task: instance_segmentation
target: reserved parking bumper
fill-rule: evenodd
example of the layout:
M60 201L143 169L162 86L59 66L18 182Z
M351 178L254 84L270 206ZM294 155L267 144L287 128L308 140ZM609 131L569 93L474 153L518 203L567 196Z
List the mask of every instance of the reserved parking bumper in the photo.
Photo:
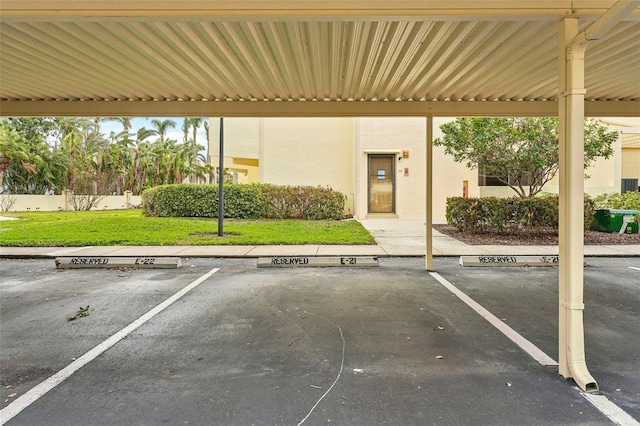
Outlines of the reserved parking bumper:
M55 260L56 268L61 269L94 268L117 268L174 269L181 266L181 259L178 257L118 257L96 256L77 256L73 257L69 256L67 257L57 257Z
M531 266L541 266L545 267L554 266L558 266L559 257L556 255L530 256L514 256L492 255L487 255L485 256L461 256L459 262L461 266L501 267L510 266L516 267Z
M290 256L286 257L280 256L278 257L269 257L259 258L257 265L260 268L277 268L310 267L375 267L379 266L378 258L373 256L348 256L340 257L336 256L332 257L328 256L292 257Z

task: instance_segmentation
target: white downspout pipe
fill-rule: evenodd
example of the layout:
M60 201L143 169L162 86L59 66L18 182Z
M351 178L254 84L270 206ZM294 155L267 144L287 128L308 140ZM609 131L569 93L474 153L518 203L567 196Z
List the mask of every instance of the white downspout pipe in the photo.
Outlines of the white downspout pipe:
M560 252L559 271L559 373L566 378L573 378L580 388L587 391L598 391L598 385L587 369L585 358L583 318L583 312L584 214L583 198L584 194L584 59L585 48L583 44L566 50L566 59L561 63L564 73L564 84L561 88L560 101L560 207L559 240ZM566 37L577 29L578 20L574 18L564 19L561 33Z
M559 98L560 136L560 226L559 233L560 257L559 286L559 373L566 378L572 378L581 389L588 392L598 391L598 385L588 370L585 359L583 313L584 307L583 300L584 278L583 274L584 254L584 100L585 93L584 74L584 62L585 52L589 41L597 40L640 4L640 0L620 0L582 33L578 34L578 18L569 18L562 20L560 28L560 94Z

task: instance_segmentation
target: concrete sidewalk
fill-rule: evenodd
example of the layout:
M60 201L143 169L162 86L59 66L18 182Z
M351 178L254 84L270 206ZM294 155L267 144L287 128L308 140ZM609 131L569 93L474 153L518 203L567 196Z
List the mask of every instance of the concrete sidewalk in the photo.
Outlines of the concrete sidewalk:
M375 219L366 219L360 221L375 239L378 246L382 248L388 256L425 256L425 228L423 220ZM558 255L558 245L520 245L516 246L500 245L469 245L439 232L433 229L433 256L489 255ZM585 256L640 256L640 245L584 245Z
M367 256L390 257L417 257L425 255L425 235L424 220L377 219L366 219L360 221L376 240L376 245L307 245L253 246L100 246L78 247L0 247L0 258L54 258L60 256L143 256L192 258L197 257L207 257L252 258L274 256ZM433 237L433 256L492 255L558 255L558 246L539 246L469 245L434 230ZM585 256L605 256L609 257L626 256L640 256L640 245L618 245L600 246L586 245Z

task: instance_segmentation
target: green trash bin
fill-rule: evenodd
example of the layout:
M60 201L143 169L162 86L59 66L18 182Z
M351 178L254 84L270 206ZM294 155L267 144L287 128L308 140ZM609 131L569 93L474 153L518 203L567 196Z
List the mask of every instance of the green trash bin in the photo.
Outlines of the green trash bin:
M637 210L627 210L604 209L600 210L596 210L591 226L592 230L604 232L620 232L624 225L624 233L632 234L639 232L638 222L637 218L638 212Z

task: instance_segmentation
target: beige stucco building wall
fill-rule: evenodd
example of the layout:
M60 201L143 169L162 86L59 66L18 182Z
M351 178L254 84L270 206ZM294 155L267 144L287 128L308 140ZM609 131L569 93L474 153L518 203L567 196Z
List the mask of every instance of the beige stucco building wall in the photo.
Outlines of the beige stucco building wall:
M405 117L401 118L229 118L224 120L225 136L225 167L237 172L239 182L261 182L285 185L329 186L347 196L346 211L358 218L373 217L368 211L368 156L372 154L392 154L395 158L395 217L403 219L424 219L425 213L426 118ZM478 172L454 161L441 147L433 147L433 223L445 223L446 199L453 196L462 196L465 182L468 196L514 196L514 192L507 187L482 187L478 185ZM619 191L623 173L640 173L640 147L623 159L621 141L614 143L614 156L609 159L598 159L586 173L591 177L585 181L585 192L592 196ZM219 119L210 119L210 154L218 153ZM441 137L440 125L451 118L433 118L434 139ZM558 193L558 177L545 185L544 192ZM217 165L217 156L212 155L212 164ZM408 153L408 158L402 158L404 152Z
M347 212L353 214L354 206L353 140L354 123L352 118L275 118L271 119L260 119L262 128L260 166L260 181L281 185L328 186L342 193L347 197L346 208Z
M9 211L13 212L22 211L69 211L73 210L73 205L70 199L71 195L70 192L65 192L61 195L39 195L21 194L17 195L11 194L0 194L0 205L3 211ZM125 195L117 196L106 196L101 198L97 204L92 210L114 210L134 208L141 205L141 196L133 196L130 191L126 191Z
M260 120L253 118L226 118L224 121L224 127L225 141L233 141L225 144L225 155L224 164L226 169L237 173L239 183L259 182L260 178L259 172L260 126ZM219 150L220 120L211 118L209 121L209 136L210 144L209 149L210 161L214 166L218 166Z
M426 123L424 119L406 118L358 118L354 120L356 124L355 146L356 156L357 196L356 217L363 218L368 216L368 186L369 182L368 173L368 156L376 154L393 154L394 158L395 200L395 214L399 217L409 219L424 218L425 204L425 167ZM403 159L403 151L408 152L408 157Z
M621 172L622 178L631 179L638 179L640 183L640 129L632 131L634 132L622 133L622 157Z
M353 215L355 194L354 173L354 119L350 118L225 118L224 123L224 140L225 168L238 173L238 183L262 182L283 185L295 185L328 186L342 193L347 197L346 212ZM218 162L220 120L211 118L210 123L210 144L211 162L217 166Z
M477 169L469 169L462 164L454 161L451 156L444 153L444 148L435 146L433 148L433 223L446 223L445 212L446 214L446 198L453 197L463 196L463 188L466 182L467 188L467 196L474 197L480 196L480 189L478 185ZM433 120L433 140L443 137L439 126L451 120L450 118L435 117Z
M409 156L395 161L395 216L406 219L424 219L425 205L425 170L426 122L424 118L226 118L224 122L225 152L225 168L236 172L240 183L259 182L287 185L329 186L347 195L346 212L358 218L365 218L368 214L368 155L374 153L392 154L397 158L402 157L402 152L407 150ZM461 194L462 179L454 186L447 184L434 186L434 197L440 200L434 208L436 220L444 221L445 200L447 196ZM211 160L214 165L218 164L219 119L210 119L210 146ZM438 175L443 177L454 174L461 176L465 169L458 165L450 166L441 152L441 160L434 162ZM247 166L254 161L255 166Z

